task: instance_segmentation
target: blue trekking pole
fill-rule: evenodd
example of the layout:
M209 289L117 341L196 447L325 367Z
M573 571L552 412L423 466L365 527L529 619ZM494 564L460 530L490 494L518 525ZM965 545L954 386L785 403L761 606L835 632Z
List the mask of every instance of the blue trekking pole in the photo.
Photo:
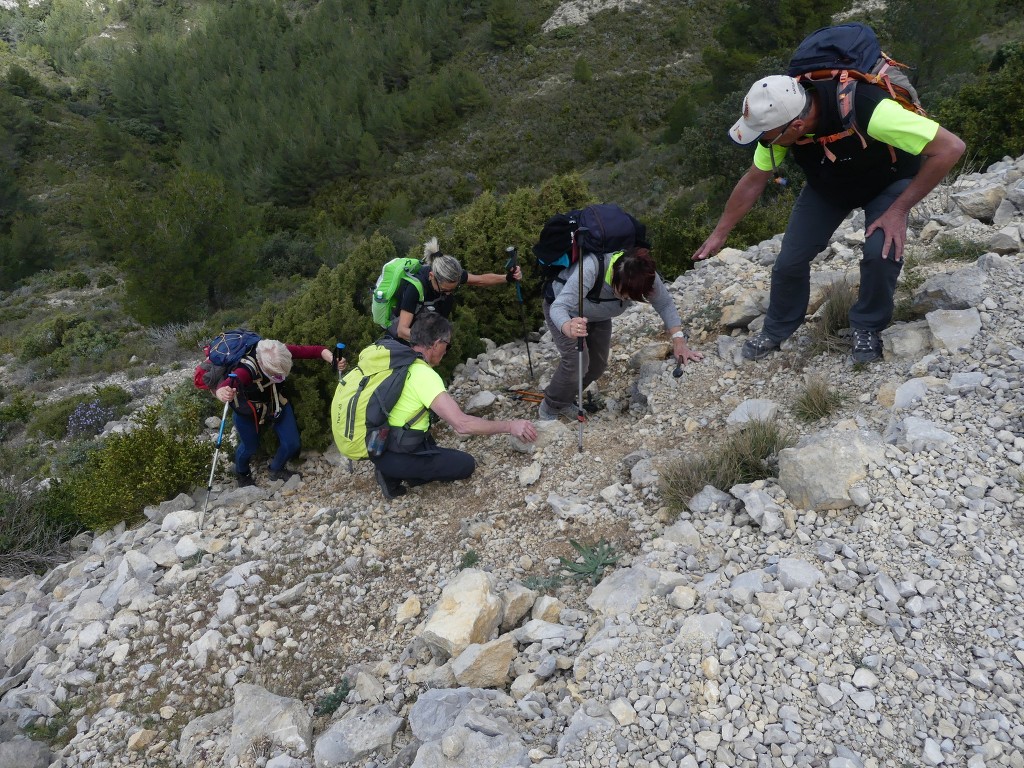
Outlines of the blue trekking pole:
M524 307L524 302L521 290L520 281L514 280L519 311L524 330L524 341L526 345L531 381L535 379L530 350L528 335L528 330ZM508 256L505 266L505 271L509 273L513 272L518 265L517 260L517 250L515 246L510 246L505 249Z
M206 498L203 510L199 518L198 527L199 531L202 531L212 489L212 485L222 442L230 401L225 403L223 411L219 430L216 442L216 448L208 481ZM236 379L236 373L229 374L229 379Z

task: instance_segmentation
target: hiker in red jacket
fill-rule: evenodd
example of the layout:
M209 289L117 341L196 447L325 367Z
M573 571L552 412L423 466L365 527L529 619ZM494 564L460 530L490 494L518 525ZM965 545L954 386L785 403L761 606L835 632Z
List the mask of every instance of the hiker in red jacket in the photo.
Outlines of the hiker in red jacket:
M335 356L329 348L317 345L286 345L279 341L264 339L258 342L253 353L242 358L237 367L216 386L215 395L222 402L231 404L234 425L240 440L235 457L235 471L238 487L246 487L254 484L249 461L259 448L259 430L269 419L278 438L279 446L269 465L270 480L287 480L295 474L286 468L286 462L298 453L301 446L299 433L292 406L280 392L279 387L290 373L293 359L320 359L333 364ZM338 358L337 366L340 371L345 367L345 359Z

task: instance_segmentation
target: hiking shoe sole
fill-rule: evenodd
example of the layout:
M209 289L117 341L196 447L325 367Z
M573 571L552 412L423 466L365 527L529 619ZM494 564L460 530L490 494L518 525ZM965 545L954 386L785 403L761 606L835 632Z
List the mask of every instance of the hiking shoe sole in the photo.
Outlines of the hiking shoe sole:
M380 470L375 467L375 478L386 500L392 500L406 494L406 488L400 483L390 488L386 479Z
M854 363L869 363L883 360L883 356L882 352L874 350L866 350L864 351L855 351L850 354Z

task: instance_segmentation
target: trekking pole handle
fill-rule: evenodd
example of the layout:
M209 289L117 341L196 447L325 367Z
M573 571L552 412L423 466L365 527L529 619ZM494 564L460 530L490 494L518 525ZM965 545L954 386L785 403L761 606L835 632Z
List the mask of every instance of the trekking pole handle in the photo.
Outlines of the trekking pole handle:
M225 403L220 426L216 443L216 448L219 449L221 445L223 437L228 410L231 401ZM230 373L228 376L229 380L232 380L232 385L237 377L236 373ZM211 485L212 483L212 477L213 473L211 471Z
M338 364L339 360L343 359L344 353L346 346L343 342L338 342L335 346L332 353L332 363L340 381L343 376L342 371L338 370Z
M505 264L506 280L509 280L509 276L514 272L518 265L518 259L517 248L514 246L508 246L505 250L508 257ZM517 300L520 304L524 303L521 290L520 281L513 280L509 282L514 282L516 290Z

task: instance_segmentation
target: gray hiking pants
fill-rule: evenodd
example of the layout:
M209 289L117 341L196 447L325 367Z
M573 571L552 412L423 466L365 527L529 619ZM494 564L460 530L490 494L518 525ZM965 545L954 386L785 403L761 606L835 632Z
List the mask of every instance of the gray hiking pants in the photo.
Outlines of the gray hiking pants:
M551 319L550 310L551 304L545 301L543 307L546 324L561 357L560 361L545 391L545 399L549 408L560 409L573 406L576 402L579 387L578 372L579 355L576 339L564 336ZM611 319L600 321L588 321L588 335L584 338L583 353L583 389L599 378L607 368L610 351L612 323Z
M810 265L815 256L826 248L830 238L853 209L830 202L806 184L793 207L778 257L772 270L769 308L764 325L764 332L775 341L785 340L803 323L810 296ZM865 242L860 267L860 285L858 298L848 314L851 327L874 331L884 330L891 321L896 284L903 262L880 258L885 233L877 229ZM867 227L887 210L898 196L910 184L910 179L902 179L893 183L864 206Z

